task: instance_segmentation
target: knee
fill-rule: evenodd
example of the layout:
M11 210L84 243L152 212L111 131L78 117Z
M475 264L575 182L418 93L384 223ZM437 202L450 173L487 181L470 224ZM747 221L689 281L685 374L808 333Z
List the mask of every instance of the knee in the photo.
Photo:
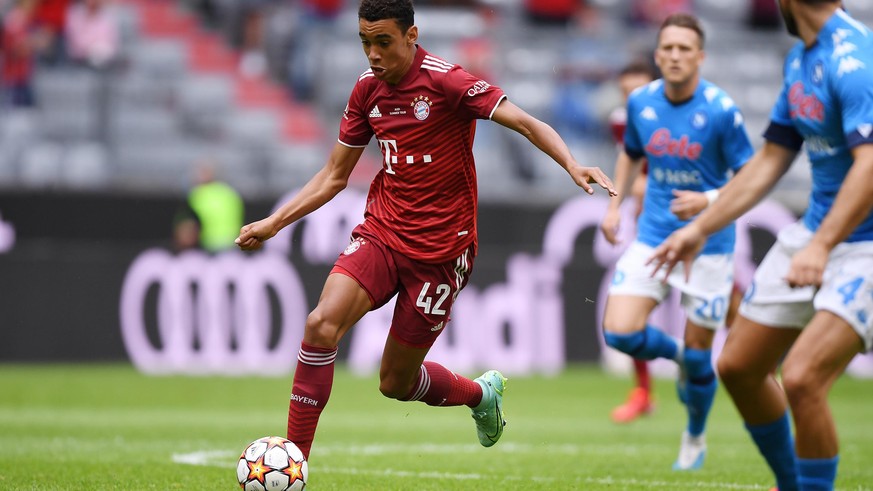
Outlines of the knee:
M782 371L782 384L789 402L793 408L798 408L803 407L804 402L815 396L824 387L825 383L817 381L815 377L811 377L805 367L794 365L785 365Z
M685 366L688 375L691 379L702 378L712 378L713 372L711 362L711 350L690 349L686 349L684 353L684 358L683 362Z
M608 330L604 330L604 339L606 344L611 347L622 352L633 355L640 351L645 343L645 335L642 331L626 334L622 334L611 332Z
M335 322L331 322L318 308L309 314L306 321L305 326L304 338L307 343L314 346L319 346L330 347L337 346L339 339L339 325Z
M405 383L397 377L389 375L381 377L379 389L383 396L391 399L402 400L408 395L411 389L411 384Z
M722 352L717 361L717 367L718 375L722 382L727 386L731 386L739 384L746 377L747 377L745 364L739 363L737 359L728 355L724 352Z

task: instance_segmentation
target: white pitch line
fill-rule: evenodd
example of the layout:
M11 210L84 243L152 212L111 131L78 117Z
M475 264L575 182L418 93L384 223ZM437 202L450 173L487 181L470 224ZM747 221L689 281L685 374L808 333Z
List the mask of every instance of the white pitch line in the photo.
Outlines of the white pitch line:
M473 473L420 472L389 469L378 470L324 466L310 466L310 473L357 475L464 481L477 480L548 483L557 481L554 477L492 475ZM621 478L615 478L611 477L586 477L564 482L575 484L590 484L671 489L717 489L750 490L770 489L766 486L718 482L704 482L682 483ZM212 450L177 454L172 454L172 462L180 464L229 468L236 468L235 460L238 456L234 451ZM455 451L457 447L466 447L466 445L367 445L362 447L384 447L394 449L389 453L396 453L402 447L404 452L414 452L431 453L441 448L443 452ZM503 451L509 453L531 451L540 447L533 445L516 444L504 446ZM334 453L343 453L357 455L362 454L353 446L335 446L330 449ZM325 448L321 447L318 452L325 453Z

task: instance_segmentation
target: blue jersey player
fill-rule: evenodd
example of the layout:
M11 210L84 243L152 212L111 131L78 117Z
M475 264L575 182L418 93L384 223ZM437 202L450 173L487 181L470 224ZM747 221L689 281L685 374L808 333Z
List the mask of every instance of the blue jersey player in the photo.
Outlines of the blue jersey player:
M857 353L870 350L873 343L873 97L873 32L844 11L839 0L780 0L780 7L788 32L802 40L787 55L783 71L784 83L764 136L767 141L746 166L722 191L722 198L690 224L673 234L651 257L651 263L665 271L691 260L704 245L707 233L721 228L761 200L790 166L804 142L811 165L812 187L808 209L800 221L782 231L757 271L718 362L718 372L746 424L746 428L775 475L779 491L834 489L839 451L834 421L827 400L829 389ZM782 388L770 374L782 358ZM792 442L788 407L796 429L796 442Z
M680 366L679 397L687 407L688 423L682 434L679 455L673 467L677 470L692 470L701 467L706 452L705 425L715 394L717 384L711 361L711 349L715 330L723 325L733 284L734 229L732 225L711 234L700 257L687 267L689 279L680 271L658 277L645 264L657 245L718 197L719 190L753 153L741 114L729 96L718 87L700 77L699 71L704 58L704 33L698 20L689 14L673 14L664 21L659 31L655 59L663 77L636 90L628 100L624 148L617 159L615 181L620 196L626 196L644 158L648 161L648 181L636 238L617 263L603 319L604 337L607 345L640 359L671 358ZM687 318L684 340L675 339L647 323L648 316L668 295L671 287L680 290ZM601 224L605 238L615 245L620 219L619 200L612 200Z

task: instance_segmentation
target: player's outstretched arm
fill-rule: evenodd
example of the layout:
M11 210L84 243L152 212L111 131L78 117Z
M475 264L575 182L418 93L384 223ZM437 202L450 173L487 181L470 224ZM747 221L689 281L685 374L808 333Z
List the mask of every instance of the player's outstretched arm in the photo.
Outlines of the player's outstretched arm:
M789 285L799 287L812 285L820 286L823 280L823 275L830 252L835 246L844 241L873 210L873 182L870 178L873 173L873 144L864 144L853 148L853 163L843 182L832 206L808 245L794 255L786 279Z
M722 188L718 198L689 224L673 233L660 245L654 251L646 264L654 264L653 275L661 268L665 268L668 275L678 262L684 262L687 267L703 247L708 236L726 226L751 208L767 195L776 183L788 169L796 156L796 151L771 142L765 142L764 146L754 154L747 164ZM689 272L690 268L686 267L685 272Z
M244 225L241 229L239 237L234 241L243 250L258 250L266 240L276 235L281 229L305 216L328 202L348 185L348 178L365 148L353 148L336 142L324 167L290 200L269 216L261 220Z
M594 190L589 184L596 183L608 192L610 196L616 196L617 192L611 181L599 167L583 167L576 162L566 144L554 129L547 124L533 117L509 101L504 98L493 113L491 119L496 122L523 135L539 149L548 155L566 170L571 176L576 184L589 194L593 194Z

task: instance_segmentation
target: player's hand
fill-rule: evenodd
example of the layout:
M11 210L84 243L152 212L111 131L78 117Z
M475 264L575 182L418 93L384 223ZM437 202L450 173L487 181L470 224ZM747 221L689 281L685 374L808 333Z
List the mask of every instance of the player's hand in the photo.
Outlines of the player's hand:
M601 233L602 231L604 237L610 244L617 245L621 242L618 237L619 227L620 227L621 215L620 210L615 208L610 207L607 211L600 225Z
M666 268L665 279L669 276L675 266L680 262L684 263L686 280L689 280L692 262L705 245L706 237L701 231L696 224L692 222L674 232L657 247L645 264L654 265L651 276L655 276L661 268Z
M593 194L594 190L590 183L595 183L599 185L608 192L609 196L617 196L618 194L614 187L613 183L599 167L588 167L576 166L571 170L571 174L576 184L582 188L589 195Z
M670 201L670 211L681 220L688 220L702 211L708 206L708 201L705 194L700 192L674 189L673 192L674 199Z
M234 240L239 248L246 251L256 250L260 249L265 241L274 236L278 231L273 224L269 217L246 225L241 228L239 236Z
M788 273L785 278L786 282L792 287L800 287L811 286L818 287L822 285L824 272L828 259L829 249L813 241L799 251L792 257Z

